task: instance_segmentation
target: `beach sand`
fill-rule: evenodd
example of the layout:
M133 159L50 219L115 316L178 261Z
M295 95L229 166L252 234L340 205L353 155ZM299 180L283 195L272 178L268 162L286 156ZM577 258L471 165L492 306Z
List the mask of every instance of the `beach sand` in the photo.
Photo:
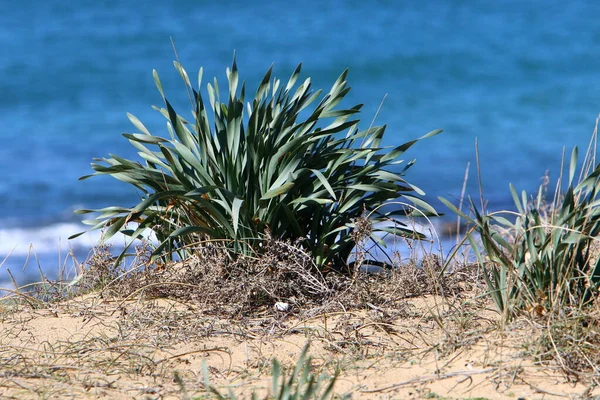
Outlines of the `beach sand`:
M264 396L271 386L271 359L275 357L290 370L308 341L313 372L332 375L338 368L340 372L333 391L338 395L350 394L352 399L406 399L429 398L532 399L587 398L600 393L564 374L556 361L536 362L534 344L539 328L529 321L517 321L503 328L498 325L498 316L489 305L467 294L459 300L430 295L406 299L387 309L368 305L361 310L296 315L269 309L250 317L224 318L213 313L208 305L161 299L107 299L95 293L41 307L20 306L18 310L7 306L1 310L0 337L0 397L9 399L62 398L152 399L205 398L203 370L207 370L211 384L224 394L230 389L243 400L254 391Z

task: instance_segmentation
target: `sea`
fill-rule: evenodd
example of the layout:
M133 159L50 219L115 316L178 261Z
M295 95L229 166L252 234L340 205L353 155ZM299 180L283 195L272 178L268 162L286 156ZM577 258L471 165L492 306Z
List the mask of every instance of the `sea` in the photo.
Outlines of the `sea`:
M69 242L68 237L85 229L74 209L136 204L139 195L132 187L108 177L77 180L92 172L91 161L111 153L138 160L136 152L121 134L135 132L125 113L133 113L156 135L168 135L164 118L150 106L162 104L151 73L156 68L167 94L181 114L190 115L189 99L172 61L178 58L193 78L203 66L205 83L216 77L225 89L225 70L236 56L240 74L251 94L271 64L275 75L285 81L300 62L303 78L312 77L313 87L327 89L347 67L350 91L343 105L363 104L360 127L387 124L383 145L396 146L438 128L444 133L419 142L405 154L406 160L416 159L405 179L424 190L428 200L444 213L452 215L437 199L439 195L457 203L468 173L465 190L479 205L482 192L488 211L514 209L508 185L534 194L547 171L552 179L559 177L562 155L577 145L583 154L593 133L600 106L600 1L524 0L483 1L475 0L377 1L336 0L270 1L134 0L2 1L0 7L0 287L13 287L13 278L20 285L75 272L101 234L93 231Z

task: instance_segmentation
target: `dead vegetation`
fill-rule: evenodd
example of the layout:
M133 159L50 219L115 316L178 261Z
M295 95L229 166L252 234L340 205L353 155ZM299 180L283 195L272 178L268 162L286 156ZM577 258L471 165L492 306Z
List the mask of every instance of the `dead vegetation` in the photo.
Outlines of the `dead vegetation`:
M348 276L332 271L322 273L313 265L309 256L294 244L267 237L265 254L259 258L240 257L234 260L215 243L205 242L194 257L166 265L150 263L148 249L141 245L128 267L115 266L109 247L97 247L81 269L83 273L71 284L42 284L38 290L53 290L54 296L17 292L2 300L0 335L0 397L5 398L118 398L181 399L226 398L229 389L238 398L274 393L271 359L276 358L291 371L305 344L310 343L310 371L328 381L338 373L333 390L336 398L557 398L565 396L584 398L592 394L598 378L598 327L596 315L580 309L580 320L542 316L520 319L504 327L485 293L485 283L474 266L455 262L450 269L439 256L428 255L418 262L399 263L380 273L367 273L358 267Z

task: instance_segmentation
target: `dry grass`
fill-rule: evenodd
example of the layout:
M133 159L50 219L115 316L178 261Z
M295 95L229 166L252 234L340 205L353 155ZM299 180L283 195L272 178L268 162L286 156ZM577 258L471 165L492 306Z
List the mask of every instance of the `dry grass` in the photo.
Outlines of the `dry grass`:
M19 294L3 299L0 311L0 397L16 399L31 398L214 398L207 391L205 375L209 375L211 384L224 394L229 389L241 398L249 398L253 391L265 396L270 389L271 360L274 356L286 366L293 366L305 343L310 342L311 368L315 373L340 374L335 386L336 399L351 393L352 398L553 398L591 395L599 373L588 366L597 364L598 327L596 314L587 314L579 320L563 319L567 326L551 318L523 318L502 329L475 268L457 263L448 268L437 256L427 256L420 263L406 262L382 274L367 274L356 268L353 274L320 273L303 251L292 244L269 238L264 243L268 250L260 259L242 258L232 261L216 243L205 242L195 257L168 265L151 265L145 248L139 248L132 266L126 270L115 267L108 248L98 247L83 267L77 286L54 285L54 291L70 297L45 296Z

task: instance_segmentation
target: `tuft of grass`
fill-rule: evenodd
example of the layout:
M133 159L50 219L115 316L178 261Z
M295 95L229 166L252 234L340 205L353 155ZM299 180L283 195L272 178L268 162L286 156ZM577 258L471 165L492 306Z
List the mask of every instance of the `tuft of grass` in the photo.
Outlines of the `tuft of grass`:
M336 381L339 374L339 370L331 377L325 374L321 374L316 377L311 371L311 366L312 358L308 356L309 342L304 347L293 369L289 374L277 359L273 357L271 370L272 380L270 392L267 396L263 397L264 400L324 400L333 398L334 394L333 390ZM228 395L224 395L217 388L210 384L208 374L208 370L204 364L204 386L208 394L217 399L230 399L234 400L239 399L230 389ZM184 393L186 390L181 378L176 375L175 377ZM259 396L254 391L251 398L254 400L258 400ZM350 399L350 395L336 398L346 399Z
M537 195L531 199L524 190L519 196L514 186L510 187L517 211L486 213L476 207L475 203L471 200L472 217L459 210L446 200L441 198L444 203L473 227L467 236L487 282L490 295L507 321L525 311L541 316L553 310L585 306L596 298L600 281L600 263L598 237L600 233L600 165L595 166L594 158L586 157L579 180L575 178L577 166L578 152L576 147L572 153L566 180L566 190L562 193L562 178L559 180L553 201L548 202L545 192L545 185L540 186ZM591 148L588 154L596 153Z

